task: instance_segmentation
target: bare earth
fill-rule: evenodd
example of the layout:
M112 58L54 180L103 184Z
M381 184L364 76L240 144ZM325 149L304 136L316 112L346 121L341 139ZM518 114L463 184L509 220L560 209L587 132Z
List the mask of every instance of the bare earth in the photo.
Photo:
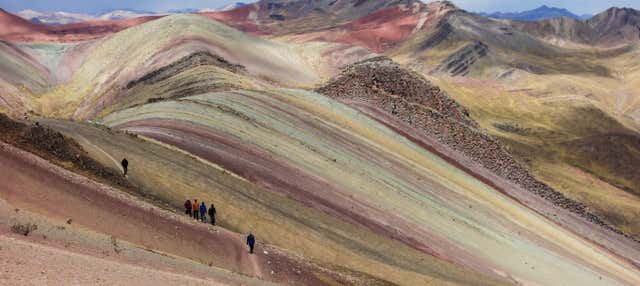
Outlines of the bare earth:
M14 237L0 236L0 270L0 285L54 285L62 282L66 285L230 285L184 275L177 274L90 256L31 242Z

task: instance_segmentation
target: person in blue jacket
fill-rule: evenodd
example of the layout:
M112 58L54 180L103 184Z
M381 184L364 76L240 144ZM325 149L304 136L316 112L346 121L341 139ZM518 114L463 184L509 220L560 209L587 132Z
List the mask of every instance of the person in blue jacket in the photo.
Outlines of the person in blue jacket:
M246 243L249 247L250 254L253 254L255 242L255 238L253 234L251 232L247 237Z
M200 206L201 221L204 222L206 222L206 214L207 210L206 206L204 202L202 202Z

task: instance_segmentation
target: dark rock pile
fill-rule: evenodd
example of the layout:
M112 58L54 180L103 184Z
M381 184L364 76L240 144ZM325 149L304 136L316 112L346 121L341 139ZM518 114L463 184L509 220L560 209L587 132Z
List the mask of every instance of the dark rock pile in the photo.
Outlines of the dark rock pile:
M507 151L499 141L481 130L476 122L470 118L468 112L447 94L418 74L400 66L387 57L378 57L347 66L338 76L315 91L333 98L360 101L375 106L388 112L398 119L425 133L429 136L472 159L494 173L555 204L579 215L594 223L621 234L621 231L607 224L601 219L588 211L584 205L568 198L537 179Z

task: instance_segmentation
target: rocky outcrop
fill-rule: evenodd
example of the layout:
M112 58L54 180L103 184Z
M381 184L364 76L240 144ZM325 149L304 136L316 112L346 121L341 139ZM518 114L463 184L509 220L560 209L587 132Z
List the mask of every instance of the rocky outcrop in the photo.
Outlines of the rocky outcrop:
M606 223L597 216L588 211L584 205L568 198L537 179L521 164L516 160L498 140L485 133L469 115L466 110L444 92L419 75L401 67L386 57L379 57L347 66L337 77L315 91L336 99L363 102L386 111L403 122L470 158L492 172L557 205L579 215L592 222L618 233L622 232Z
M472 65L481 58L487 55L489 49L488 46L481 42L477 41L476 42L468 45L455 52L440 64L436 69L437 72L447 73L453 76L466 76L469 72Z
M420 50L426 50L432 48L436 46L445 40L454 33L453 28L449 22L445 21L440 21L436 27L435 31L420 45Z
M151 84L163 81L186 70L201 66L210 65L220 67L229 71L236 73L240 71L244 71L245 69L242 65L232 64L225 59L216 55L204 51L202 52L197 52L189 55L175 62L146 74L138 79L128 82L125 88L130 89L139 84Z

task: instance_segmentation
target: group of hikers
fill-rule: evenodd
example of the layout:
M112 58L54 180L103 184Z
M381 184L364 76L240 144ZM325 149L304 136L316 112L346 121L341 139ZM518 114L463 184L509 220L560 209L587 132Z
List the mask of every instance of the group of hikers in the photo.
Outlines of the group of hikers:
M197 198L192 202L188 199L184 202L185 213L195 219L206 223L206 219L207 209L206 204L202 201L199 205ZM251 232L246 239L246 244L248 245L250 254L254 254L255 237ZM208 214L212 225L215 225L215 221L216 211L214 204L210 204L212 205L208 208Z
M206 222L206 218L207 210L206 204L202 201L199 205L197 198L193 202L186 200L184 204L185 209L185 213L190 216L197 220L201 220L202 222ZM216 210L214 204L211 204L208 210L208 214L212 225L215 225L215 220Z
M214 204L211 204L208 210L204 201L199 204L197 198L192 202L188 199L184 202L185 213L195 219L206 223L206 214L208 213L211 225L215 225L216 211ZM251 232L246 239L246 244L249 248L250 255L254 253L255 237ZM123 170L123 176L127 176L129 161L125 158L121 161L121 165Z

